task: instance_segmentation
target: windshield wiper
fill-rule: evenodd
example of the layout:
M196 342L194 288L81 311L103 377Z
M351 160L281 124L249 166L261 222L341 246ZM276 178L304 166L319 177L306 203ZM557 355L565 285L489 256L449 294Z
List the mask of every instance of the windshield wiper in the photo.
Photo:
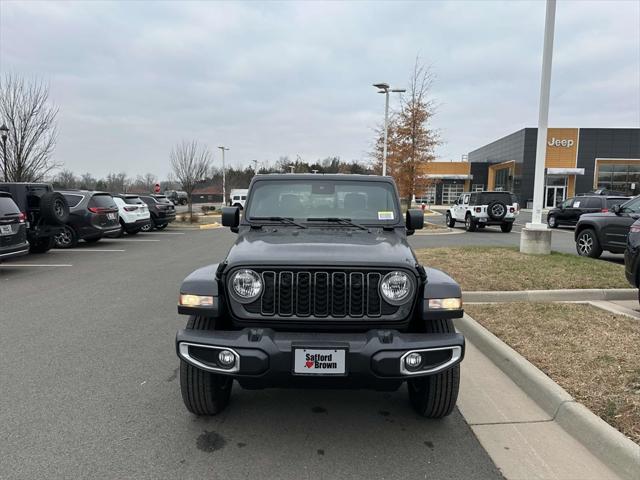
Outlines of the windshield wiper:
M264 221L277 222L290 225L296 226L305 230L307 227L301 224L296 222L290 217L270 216L272 217L251 217L250 221Z
M307 221L312 222L325 222L336 223L347 226L351 226L355 227L359 229L368 231L369 228L359 224L352 222L350 218L330 217L321 217L315 218L307 218Z

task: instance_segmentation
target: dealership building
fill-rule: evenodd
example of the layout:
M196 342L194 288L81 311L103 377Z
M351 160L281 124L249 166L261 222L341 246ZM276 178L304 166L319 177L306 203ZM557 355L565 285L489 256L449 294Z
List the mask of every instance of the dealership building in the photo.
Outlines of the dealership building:
M568 197L602 188L634 195L640 194L640 128L548 128L545 158L544 207L552 207ZM514 192L523 206L530 205L533 199L537 133L537 128L524 128L470 152L465 162L432 162L427 166L426 177L430 183L423 195L423 202L439 204L451 204L464 191L495 190Z

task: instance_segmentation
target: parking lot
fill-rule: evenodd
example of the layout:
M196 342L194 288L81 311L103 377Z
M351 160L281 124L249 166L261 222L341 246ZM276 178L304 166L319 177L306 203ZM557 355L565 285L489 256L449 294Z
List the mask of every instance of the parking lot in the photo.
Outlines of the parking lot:
M177 359L174 349L174 334L186 321L175 313L179 283L193 269L222 258L236 237L226 230L173 230L100 241L91 245L81 242L77 248L27 256L0 264L1 347L0 478L204 478L409 478L502 478L458 411L442 421L429 421L414 414L406 399L406 392L384 393L368 391L282 390L244 391L235 386L231 407L214 419L197 418L187 412L180 397ZM471 234L429 236L420 234L411 238L415 247L471 239ZM517 243L518 234L487 233L473 234L474 241L488 237Z

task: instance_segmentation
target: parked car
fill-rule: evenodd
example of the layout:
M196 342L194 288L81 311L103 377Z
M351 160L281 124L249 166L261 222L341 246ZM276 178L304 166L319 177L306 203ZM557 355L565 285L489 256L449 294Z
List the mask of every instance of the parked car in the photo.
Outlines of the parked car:
M480 191L482 192L470 192L461 194L453 206L447 210L445 216L447 225L452 228L459 222L464 223L467 231L473 232L488 225L499 225L505 234L511 231L515 220L519 213L519 205L514 194L507 192Z
M240 210L244 209L245 204L246 202L248 189L232 189L230 193L230 197L229 204L231 206L235 206L240 208Z
M62 232L63 228L69 217L69 207L63 195L53 191L51 184L43 183L5 182L0 184L0 191L10 193L20 212L24 213L27 238L29 245L29 252L34 253L44 253L54 247L54 236Z
M9 193L0 191L0 262L7 259L27 254L29 253L29 244L27 240L26 227L26 215L21 212Z
M76 190L72 191L61 191L70 207L69 219L64 226L63 231L55 236L55 244L57 248L71 248L77 246L80 239L90 243L94 243L100 240L103 236L119 232L120 226L118 219L118 209L113 198L109 193L92 191Z
M443 272L419 265L406 237L424 226L423 211L410 209L403 218L396 186L389 176L288 174L284 175L255 175L250 184L247 206L241 220L239 207L224 207L221 222L239 235L225 259L195 271L184 280L180 289L178 312L189 316L186 327L177 333L176 350L180 360L180 386L185 408L197 415L215 415L227 406L234 380L247 389L276 387L321 388L366 388L393 391L408 383L409 401L420 416L439 419L452 413L458 394L461 362L464 355L464 337L455 331L453 319L463 316L460 286Z
M640 195L620 205L614 205L610 212L587 214L582 215L577 223L574 235L577 253L582 256L599 258L604 250L619 254L624 253L627 243L627 237L630 227L640 216Z
M576 225L581 215L586 213L609 212L614 205L618 205L627 202L631 197L627 196L580 195L566 200L557 207L550 210L547 215L547 223L550 228L556 228L563 225Z
M130 235L135 235L143 229L151 224L151 219L149 209L146 203L140 199L138 195L128 194L115 194L113 199L118 208L119 220L121 228L121 233L125 232Z
M172 203L165 195L140 195L140 199L146 203L149 209L152 221L150 226L142 229L144 231L150 230L152 227L160 230L165 229L167 225L175 220L176 216L175 206Z
M188 202L188 197L187 192L184 191L168 190L163 193L174 205L186 205Z
M640 220L636 220L630 227L624 256L625 266L625 274L627 279L630 284L637 288L640 288ZM639 302L640 300L640 289L639 291Z

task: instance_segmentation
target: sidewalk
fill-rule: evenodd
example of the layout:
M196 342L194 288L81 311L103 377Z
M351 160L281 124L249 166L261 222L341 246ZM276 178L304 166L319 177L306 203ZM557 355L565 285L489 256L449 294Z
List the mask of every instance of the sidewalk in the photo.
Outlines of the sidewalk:
M458 407L480 442L507 480L536 480L540 479L569 480L599 480L618 479L619 477L572 437L503 372L467 340L465 358L461 365L461 386L458 401Z

